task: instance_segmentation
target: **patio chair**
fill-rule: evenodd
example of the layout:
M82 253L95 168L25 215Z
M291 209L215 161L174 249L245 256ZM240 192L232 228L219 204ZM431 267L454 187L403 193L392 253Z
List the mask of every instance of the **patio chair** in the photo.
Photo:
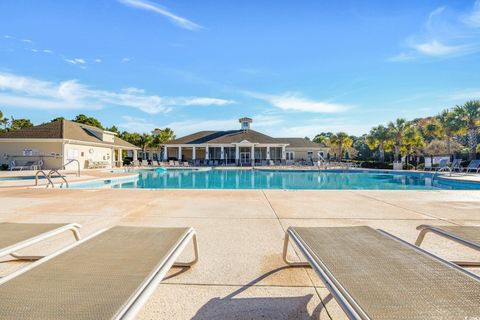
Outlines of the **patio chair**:
M168 164L170 165L168 166L174 166L175 164L173 160L169 160Z
M479 173L480 171L480 160L473 160L472 159L466 168L462 168L462 171L465 172L472 172Z
M32 167L35 165L36 161L28 161L23 165L17 165L15 160L12 160L10 166L10 171L19 170L19 171L26 170L32 170Z
M440 226L424 225L420 225L415 229L420 230L420 232L414 245L420 246L424 240L427 233L433 233L450 240L461 244L477 251L480 251L480 227L474 226ZM466 267L471 266L480 266L480 262L464 261L451 261L458 265Z
M438 167L435 168L435 171L441 171L450 170L450 168L448 166L448 159L441 159L439 162Z
M149 160L142 160L141 162L141 166L144 167L145 167L149 166L148 161Z
M171 267L175 265L187 267L192 265L197 261L198 253L195 232L192 228L155 228L118 226L107 230L103 230L57 253L31 264L30 270L0 279L0 319L77 319L133 319ZM192 239L196 258L188 263L174 263L186 246Z
M80 235L79 230L81 226L77 224L48 224L26 223L0 223L0 258L9 255L19 260L37 260L43 258L44 256L30 256L18 254L18 251L36 244L63 233L68 232L72 232L76 240L80 240Z
M454 264L440 258L381 230L376 230L366 226L357 227L288 228L284 242L283 259L291 266L310 266L314 269L343 310L349 319L461 319L480 316L480 277ZM308 262L292 262L287 259L287 251L290 237Z
M450 171L452 172L457 171L459 172L463 170L463 169L461 165L462 159L454 159L450 166Z
M174 161L174 165L175 167L179 167L180 163L179 165L179 161Z

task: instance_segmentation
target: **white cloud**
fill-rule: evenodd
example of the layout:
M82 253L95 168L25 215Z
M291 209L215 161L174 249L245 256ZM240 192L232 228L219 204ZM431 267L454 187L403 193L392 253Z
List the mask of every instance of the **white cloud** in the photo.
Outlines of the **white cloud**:
M304 97L298 93L287 92L283 94L279 95L274 95L252 92L245 92L247 95L257 99L263 100L275 107L284 110L300 111L304 112L323 113L333 113L342 112L350 108L350 107L346 105L322 101L317 101L309 99Z
M413 45L414 48L420 53L431 56L443 56L452 55L468 51L469 47L468 45L448 45L444 44L439 41L434 39L428 42Z
M181 106L221 106L234 103L234 101L223 99L207 97L163 97L156 95L146 95L142 89L134 88L128 88L124 90L118 91L95 90L74 80L69 80L57 83L35 79L35 78L20 76L9 73L0 73L0 105L4 105L27 108L50 109L97 109L108 105L112 105L130 107L138 109L146 113L152 114L170 112L174 107Z
M22 39L21 42L32 44L33 44L33 41L28 39Z
M394 56L387 59L387 61L394 62L400 62L407 61L415 59L415 56L411 54L408 54L404 52L403 52L399 54Z
M103 61L100 59L95 59L94 62L96 63L100 63Z
M127 63L131 61L131 59L129 58L125 58L127 57L121 59L122 64L123 63Z
M473 10L469 13L465 15L462 17L462 21L469 26L473 28L480 28L480 0L475 1L475 2Z
M459 90L449 95L448 98L452 99L453 100L460 100L464 101L467 100L480 99L480 88L475 88L473 89L469 89Z
M437 8L429 14L423 27L420 31L415 34L411 35L405 40L404 46L408 49L401 53L388 59L388 61L395 62L399 62L416 59L424 57L443 58L451 58L480 52L480 34L477 28L480 28L480 0L477 0L472 9L467 12L459 12L445 6Z
M142 0L117 0L123 4L135 8L149 11L154 12L161 15L166 17L175 24L182 28L194 31L203 28L203 27L187 19L177 15L158 5L154 3L148 1Z
M14 37L9 35L3 35L2 38L7 39L14 39Z
M43 52L45 53L49 53L49 54L53 53L53 51L48 49L44 49Z
M36 49L31 49L31 51L37 53L39 51Z
M124 128L126 130L130 132L144 133L148 133L152 131L156 128L159 127L154 124L155 123L150 122L143 118L133 117L125 115L126 116L122 116L123 122L118 125L120 128Z
M72 64L77 65L82 65L86 64L86 61L84 59L80 58L75 58L73 59L64 59L64 61L65 61Z

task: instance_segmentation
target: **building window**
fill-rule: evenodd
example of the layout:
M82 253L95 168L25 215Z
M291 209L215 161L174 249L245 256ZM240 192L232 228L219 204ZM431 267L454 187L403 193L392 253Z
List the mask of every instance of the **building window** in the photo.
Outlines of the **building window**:
M309 160L313 160L314 155L313 157L313 151L308 151L307 153L307 157Z
M287 151L286 154L286 160L294 160L294 152L292 151Z

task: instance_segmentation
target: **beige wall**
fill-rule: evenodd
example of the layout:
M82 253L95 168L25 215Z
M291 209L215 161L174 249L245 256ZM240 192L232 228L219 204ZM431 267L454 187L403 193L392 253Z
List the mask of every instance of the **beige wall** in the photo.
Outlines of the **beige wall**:
M69 143L64 145L65 162L68 162L68 159L77 159L80 163L82 169L86 168L87 160L96 161L108 161L111 167L113 159L113 152L111 148L85 145L73 144ZM77 163L73 163L68 165L66 169L77 169ZM89 152L92 150L94 152Z
M313 157L314 161L318 161L319 160L318 153L322 151L323 151L325 156L329 149L325 148L292 148L287 146L286 148L286 152L294 151L294 159L297 160L302 160L300 159L307 160L308 158L308 153L309 151L313 152Z
M32 161L42 159L44 162L43 168L46 169L59 168L62 163L62 141L50 142L32 142L22 141L18 142L16 141L12 142L0 141L0 164L5 164L9 165L12 160L15 160L17 165L23 165L28 161ZM11 157L22 155L24 149L29 149L38 152L42 155L38 157ZM60 155L60 157L50 156L51 153Z

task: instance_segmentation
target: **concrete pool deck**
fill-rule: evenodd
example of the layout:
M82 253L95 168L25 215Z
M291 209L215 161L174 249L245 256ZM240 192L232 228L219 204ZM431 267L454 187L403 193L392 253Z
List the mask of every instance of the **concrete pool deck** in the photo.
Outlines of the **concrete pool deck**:
M381 228L413 243L417 235L416 226L426 223L440 225L480 225L480 191L292 191L270 190L170 190L108 189L87 190L79 189L50 189L0 188L0 222L29 222L33 223L76 222L83 225L82 234L87 235L102 228L118 224L144 226L192 226L197 230L200 249L200 261L191 269L173 268L143 309L138 319L345 319L343 313L314 272L306 268L286 268L281 257L284 233L287 226L341 226L364 225ZM480 254L429 234L423 247L447 259L466 260L480 260ZM54 250L62 239L28 250L36 253ZM22 263L0 263L0 274L18 268ZM188 259L191 252L187 248L184 259ZM480 274L480 268L471 268L475 273ZM292 251L290 259L298 259Z

